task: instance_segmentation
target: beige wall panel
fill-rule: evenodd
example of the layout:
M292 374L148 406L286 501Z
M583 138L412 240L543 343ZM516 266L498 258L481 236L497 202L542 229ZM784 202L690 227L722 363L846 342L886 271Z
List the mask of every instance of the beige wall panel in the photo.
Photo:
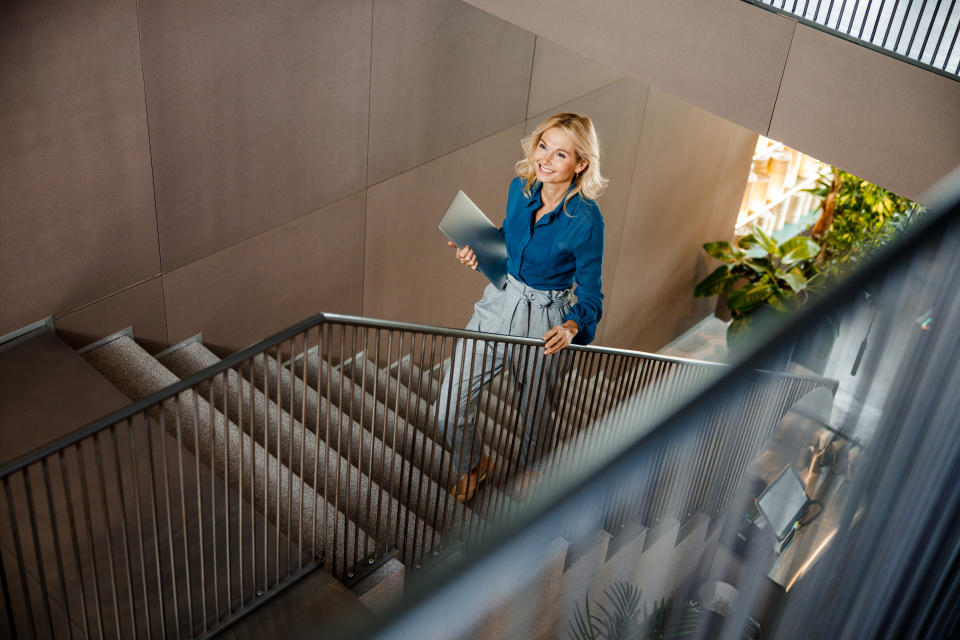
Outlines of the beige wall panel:
M763 132L767 130L795 24L792 20L738 0L561 0L466 0L472 4L501 18L568 47L754 131Z
M643 119L643 115L649 87L633 79L624 79L613 84L570 102L555 105L545 112L527 121L526 132L532 131L540 121L555 111L572 111L589 115L594 122L601 145L601 170L610 181L608 188L598 201L605 223L603 290L606 297L612 291L616 275L617 256L624 224ZM602 318L596 338L596 344L603 344L605 324ZM605 300L605 310L610 302L608 296Z
M136 341L149 351L155 353L168 347L162 279L157 277L55 318L55 326L59 337L76 350L132 325Z
M485 277L460 265L437 226L458 188L464 190L495 224L501 224L505 215L508 185L514 175L513 164L519 158L522 127L518 125L368 189L364 283L364 316L460 328L466 325L487 281Z
M535 39L532 34L460 2L448 0L376 0L374 10L372 77L368 185L376 183L523 121L526 107Z
M799 25L790 54L769 135L825 162L835 165L905 196L914 199L960 164L960 83L804 26Z
M363 188L368 114L371 0L350 2L289 0L272 3L241 1L146 0L141 7L144 71L157 195L157 208L163 267L166 272L314 210Z
M536 48L530 85L530 94L527 111L528 117L550 110L562 103L591 92L623 78L623 74L607 66L583 56L568 48L576 43L570 43L566 47L542 37L537 37Z
M701 243L731 237L756 135L652 88L645 111L633 184L616 265L616 276L606 319L605 345L655 352L710 311L703 301L692 298L694 284L708 273Z
M204 342L221 354L235 351L321 311L357 314L361 311L363 264L363 194L357 194L165 275L164 283L169 341L173 344L202 331Z
M109 0L81 3L42 1L5 3L0 18L0 265L0 335L49 315L69 310L160 272L145 110L139 60L136 4Z

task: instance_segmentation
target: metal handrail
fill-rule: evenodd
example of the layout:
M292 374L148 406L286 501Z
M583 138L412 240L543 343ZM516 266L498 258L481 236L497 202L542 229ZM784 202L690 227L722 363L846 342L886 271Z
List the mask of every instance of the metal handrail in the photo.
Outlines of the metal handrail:
M544 341L540 339L512 336L348 315L324 312L314 315L243 349L198 372L148 396L127 405L89 423L64 436L24 454L0 466L0 478L24 468L46 456L83 439L195 386L200 383L235 367L248 359L322 324L325 320L347 323L373 328L391 329L457 338L498 341L507 344L543 346ZM633 350L593 345L569 345L567 349L579 352L643 358L658 361L721 369L731 366L726 363L719 363ZM784 372L763 370L765 374L801 380L821 380L815 376Z

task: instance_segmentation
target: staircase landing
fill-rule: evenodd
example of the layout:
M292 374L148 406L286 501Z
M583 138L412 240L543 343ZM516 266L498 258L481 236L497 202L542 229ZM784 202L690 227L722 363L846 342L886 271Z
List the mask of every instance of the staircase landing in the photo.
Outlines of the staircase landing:
M0 465L5 463L64 436L88 423L129 404L129 400L51 331L44 327L21 339L0 348Z

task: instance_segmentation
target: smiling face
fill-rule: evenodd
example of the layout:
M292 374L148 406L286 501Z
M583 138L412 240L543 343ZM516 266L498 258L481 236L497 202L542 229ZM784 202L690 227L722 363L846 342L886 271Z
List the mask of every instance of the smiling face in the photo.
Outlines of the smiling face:
M576 174L586 169L587 163L578 159L574 142L570 135L558 127L553 127L543 132L535 150L532 159L536 169L537 178L543 183L561 185L570 183Z

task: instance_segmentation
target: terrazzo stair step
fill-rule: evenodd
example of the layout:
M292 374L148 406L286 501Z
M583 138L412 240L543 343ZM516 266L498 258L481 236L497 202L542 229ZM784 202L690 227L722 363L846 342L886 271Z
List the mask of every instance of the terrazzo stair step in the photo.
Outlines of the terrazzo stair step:
M365 429L375 434L387 433L389 442L405 459L425 473L442 487L449 487L455 479L452 469L452 459L449 451L429 434L423 432L378 401L374 397L319 357L315 352L307 355L307 376L306 385L315 389L319 388L325 396L328 389L330 400L346 416L362 424Z
M180 437L184 447L211 469L227 469L229 485L271 522L279 522L281 532L286 533L292 541L301 543L306 554L325 555L335 575L342 575L348 558L361 557L376 549L376 543L349 518L327 502L248 434L191 390L177 395L180 402L197 409L182 411L151 409L147 414L174 437ZM176 383L178 378L129 338L121 337L83 354L86 360L131 400L139 400ZM314 529L327 531L331 524L334 532L321 541L316 549L312 548L314 535L299 539L299 527L290 524L304 521L312 523ZM241 463L248 466L252 460L253 473L240 474ZM341 545L334 545L334 539L347 542L344 556ZM290 501L290 494L298 498ZM314 503L320 507L314 512Z
M434 433L432 426L436 409L390 375L387 368L381 368L361 355L343 364L343 373L356 381L362 380L367 390L375 395L382 404L392 398L397 399L393 408L402 416L409 416L410 420L422 431ZM484 425L482 429L482 438L491 450L491 454L499 461L506 460L513 461L519 453L519 444L511 434L503 428L501 420L496 419L504 412L498 412L494 399L485 390L480 399L479 408L481 416L479 424ZM484 399L490 399L491 403L487 405Z
M402 384L409 387L422 398L429 403L434 402L439 393L440 378L439 373L442 364L430 367L428 362L421 363L418 356L415 362L413 357L408 354L390 366L390 374ZM421 368L420 364L427 368Z
M430 402L417 395L408 387L390 375L387 368L381 368L362 353L356 357L343 363L341 367L342 373L358 384L362 384L365 390L390 409L425 432L432 421L432 408Z
M266 396L231 369L226 375L215 376L212 380L214 406L226 406L228 418L239 423L242 416L245 431L252 434L255 441L266 444L267 450L315 490L324 490L328 496L335 491L337 507L378 541L377 557L400 544L403 539L414 543L405 547L409 554L419 550L422 546L432 544L435 536L431 526L408 513L406 507L398 502L376 482L322 441L296 421L272 399ZM179 375L187 377L219 362L219 358L197 341L164 356L162 362ZM199 385L201 396L211 397L209 383ZM391 528L392 523L403 523L397 529Z
M342 373L357 382L362 381L367 391L372 393L375 389L378 401L382 404L391 397L400 397L396 404L400 405L399 414L404 416L408 415L406 408L410 408L410 415L416 414L415 425L423 431L434 434L433 423L435 409L391 376L387 367L378 368L375 363L360 355L344 363ZM488 416L482 409L489 408L481 402L479 419L482 426L481 433L484 443L488 446L491 459L495 466L510 465L519 454L519 442L493 418Z
M262 384L265 375L276 386L279 379L279 393L282 406L293 408L293 417L308 425L308 434L312 436L310 429L321 425L319 432L322 439L361 469L382 487L389 487L399 497L402 504L435 529L442 530L459 523L472 521L475 515L458 502L445 500L443 487L403 457L391 446L384 442L318 394L314 388L307 385L287 368L279 366L278 361L272 357L260 355L254 358L254 378ZM439 502L443 508L438 512L429 506ZM343 425L341 434L336 428L329 430L328 425Z

